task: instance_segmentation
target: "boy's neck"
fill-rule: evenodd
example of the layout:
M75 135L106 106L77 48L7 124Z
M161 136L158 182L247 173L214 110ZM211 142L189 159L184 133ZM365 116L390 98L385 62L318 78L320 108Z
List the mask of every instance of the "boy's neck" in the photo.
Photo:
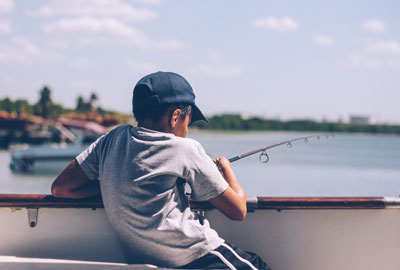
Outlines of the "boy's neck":
M149 119L143 119L145 120L137 125L140 127L142 127L148 129L165 133L172 133L173 135L173 131L168 124L169 123L162 118L161 120L155 123Z

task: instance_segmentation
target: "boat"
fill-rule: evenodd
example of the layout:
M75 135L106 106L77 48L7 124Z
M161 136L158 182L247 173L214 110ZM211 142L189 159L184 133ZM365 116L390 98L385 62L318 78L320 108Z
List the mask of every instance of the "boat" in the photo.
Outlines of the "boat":
M25 145L15 147L11 152L10 157L11 155L10 169L15 172L32 173L32 172L49 173L57 173L67 166L69 162L75 158L79 154L92 142L100 136L108 131L108 129L94 122L78 120L64 119L60 119L57 123L52 124L65 132L70 134L68 143L66 142L41 144L39 145Z
M79 141L71 144L62 143L38 145L24 146L12 150L10 154L11 160L9 167L14 172L20 172L27 173L40 172L55 173L59 172L68 165L68 163L72 160L88 146L83 144Z
M309 270L357 269L370 270L374 269L398 270L400 263L400 198L370 197L254 197L247 200L248 213L245 221L231 221L209 203L191 201L192 210L197 211L208 219L211 225L224 239L237 245L245 250L256 252L275 270L288 270L292 269ZM132 266L126 264L118 239L107 219L102 201L100 197L77 200L55 198L49 195L9 194L1 194L0 199L0 229L1 233L0 244L0 266L12 264L24 269L33 264L39 267L44 262L58 262L56 269L151 269L151 265ZM77 268L63 268L67 263L70 267L74 262ZM87 268L94 265L99 268Z
M63 126L69 130L78 131L81 135L83 145L84 144L88 144L94 141L100 136L104 134L110 130L108 128L97 123L92 121L81 120L71 119L62 118L57 121Z
M63 125L60 122L33 116L25 117L11 117L7 115L0 115L0 149L8 149L10 145L15 144L27 143L30 144L39 144L57 142L57 143L64 142L72 142L74 139L74 135Z

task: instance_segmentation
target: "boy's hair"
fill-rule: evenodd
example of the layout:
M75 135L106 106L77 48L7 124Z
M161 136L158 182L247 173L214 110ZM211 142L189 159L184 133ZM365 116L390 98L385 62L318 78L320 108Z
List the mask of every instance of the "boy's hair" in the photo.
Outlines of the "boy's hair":
M158 105L159 106L146 108L142 110L133 112L135 118L138 123L142 123L146 118L153 120L152 121L156 123L157 122L167 113L174 110L179 109L181 110L181 118L184 119L188 114L189 116L192 110L191 105L187 104L160 104Z

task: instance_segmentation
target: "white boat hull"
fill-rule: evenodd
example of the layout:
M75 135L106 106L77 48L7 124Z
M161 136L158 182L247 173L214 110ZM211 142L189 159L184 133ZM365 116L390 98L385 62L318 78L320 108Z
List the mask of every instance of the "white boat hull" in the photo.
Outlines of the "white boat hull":
M244 222L233 222L223 217L216 211L211 211L206 215L215 229L226 239L238 245L243 249L255 252L261 256L274 269L332 270L343 269L353 269L374 270L378 269L393 270L400 268L400 210L290 210L278 212L271 210L262 210L249 214Z
M38 212L37 225L33 228L29 226L27 209L0 208L1 221L0 226L1 235L0 240L0 255L41 258L51 258L77 260L112 262L125 262L119 242L106 217L104 209L99 209L93 210L89 208L41 208Z
M319 209L285 209L278 211L274 209L258 209L248 214L245 221L231 221L215 209L204 211L206 217L223 238L245 250L256 252L275 270L299 269L310 270L356 269L371 270L381 269L390 270L398 270L400 263L400 211L395 209ZM103 208L77 208L73 204L69 207L32 207L32 203L26 206L34 210L28 210L19 204L14 207L5 207L0 205L0 232L0 255L24 257L49 258L125 263L119 242L108 221ZM39 210L36 218L35 209Z

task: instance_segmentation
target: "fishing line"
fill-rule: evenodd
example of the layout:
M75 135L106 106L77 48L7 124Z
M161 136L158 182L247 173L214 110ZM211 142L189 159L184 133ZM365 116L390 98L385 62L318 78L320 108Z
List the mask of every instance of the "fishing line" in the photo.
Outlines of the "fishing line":
M293 146L292 142L303 140L304 143L308 143L309 139L316 138L319 142L321 138L322 137L326 137L327 139L331 137L333 138L335 134L328 134L324 135L318 134L320 135L313 135L301 137L296 138L280 142L270 145L255 149L255 150L236 156L229 159L231 163L233 162L257 153L261 153L259 157L259 159L261 163L265 163L269 162L270 158L267 152L269 149L280 146L285 145L289 148L288 152Z

